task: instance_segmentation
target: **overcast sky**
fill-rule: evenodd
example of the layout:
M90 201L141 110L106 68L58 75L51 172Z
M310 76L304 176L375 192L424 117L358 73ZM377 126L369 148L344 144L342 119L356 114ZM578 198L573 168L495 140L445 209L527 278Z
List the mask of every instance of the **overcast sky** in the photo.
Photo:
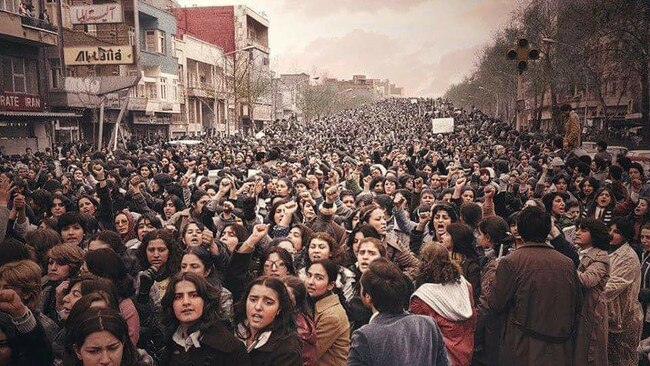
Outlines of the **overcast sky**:
M471 71L482 46L491 39L495 32L506 24L518 1L510 0L247 0L179 0L182 6L200 6L245 4L257 11L266 13L270 21L269 39L271 51L272 68L279 73L305 72L312 75L325 75L342 79L351 79L352 74L364 74L371 78L388 78L397 85L405 87L407 95L441 95L451 83L459 80Z

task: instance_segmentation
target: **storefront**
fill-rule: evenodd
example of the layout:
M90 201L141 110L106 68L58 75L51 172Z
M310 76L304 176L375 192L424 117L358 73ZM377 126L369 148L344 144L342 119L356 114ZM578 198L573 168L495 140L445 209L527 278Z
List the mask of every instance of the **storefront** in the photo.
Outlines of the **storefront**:
M133 116L131 131L132 136L138 140L159 138L168 139L169 137L169 132L171 121L171 115L155 113L154 115L148 115L135 112Z

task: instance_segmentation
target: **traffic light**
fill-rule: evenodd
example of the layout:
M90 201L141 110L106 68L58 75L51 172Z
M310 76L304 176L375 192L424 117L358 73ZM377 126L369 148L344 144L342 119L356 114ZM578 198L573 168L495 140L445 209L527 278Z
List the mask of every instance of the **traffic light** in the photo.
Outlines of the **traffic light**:
M522 38L518 40L516 49L510 49L506 55L507 59L512 60L517 60L517 69L520 73L528 69L528 60L535 60L539 59L540 53L538 49L531 47L529 42L526 38Z

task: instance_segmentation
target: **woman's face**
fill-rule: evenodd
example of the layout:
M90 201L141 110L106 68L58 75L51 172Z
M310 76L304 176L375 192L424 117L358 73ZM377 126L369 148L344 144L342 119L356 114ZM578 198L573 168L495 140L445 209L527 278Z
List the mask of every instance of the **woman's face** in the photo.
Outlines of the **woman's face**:
M184 273L191 272L203 277L208 277L209 273L202 261L194 254L188 253L183 256L181 263L181 272Z
M63 297L63 305L61 317L66 320L72 308L77 301L82 297L81 288L81 284L82 283L78 282L69 290L68 294Z
M170 164L168 166L168 174L172 176L174 176L177 172L177 170L175 166L176 165Z
M61 264L61 261L50 258L48 260L48 278L53 281L64 281L69 277L70 273L70 264Z
M230 252L234 251L239 242L239 241L234 230L233 230L231 226L226 226L228 227L225 227L220 238L220 241L225 244L227 248Z
M249 326L252 332L256 335L271 325L280 311L280 301L279 296L275 290L261 284L255 284L251 289L246 300L246 314Z
M303 200L302 207L302 212L304 217L308 219L313 219L316 215L316 213L313 206L310 202L304 201Z
M84 366L118 366L122 364L123 347L123 343L110 332L106 331L99 331L89 334L85 339L83 344L79 347L75 345L74 350L77 357Z
M610 242L610 246L618 246L624 243L626 241L625 240L618 229L616 224L614 224L610 226L610 228L609 233L612 238Z
M58 217L65 213L66 213L66 208L62 200L58 198L54 198L52 202L52 205L51 212L54 217Z
M193 247L200 246L202 242L202 231L196 223L192 222L187 225L185 233L183 239L183 241L187 247Z
M394 182L390 180L386 180L384 183L384 190L385 194L390 195L394 194L396 189L396 186Z
M302 231L297 227L293 227L290 231L288 236L289 242L290 240L296 252L302 251L301 250L303 246L302 239Z
M352 228L355 228L358 224L360 220L359 213L358 211L353 217L351 222L352 226Z
M435 197L433 194L429 193L424 193L421 197L421 201L420 199L421 204L426 204L431 205L435 203Z
M588 180L586 180L583 184L582 193L588 196L589 196L593 194L594 192L594 188Z
M276 193L278 195L282 197L288 197L290 193L290 190L287 184L284 180L278 180L275 187Z
M597 205L602 208L608 207L611 203L611 197L610 193L606 190L604 190L598 195L597 200Z
M565 215L569 220L573 221L577 220L580 215L580 207L578 206L573 206L567 210Z
M79 223L75 223L64 227L61 231L61 236L65 243L69 243L75 245L79 245L83 241L84 235L84 229Z
M311 240L308 250L308 255L311 261L312 262L323 259L329 259L331 255L331 249L327 241L315 238Z
M94 216L96 211L96 207L94 205L88 198L84 197L78 201L78 207L81 212L90 216Z
M636 216L645 216L648 211L648 201L644 199L639 199L639 200L636 207L635 206L634 212Z
M593 246L590 231L584 228L578 227L576 231L574 239L574 244L584 249Z
M451 218L446 210L440 210L436 212L433 218L434 229L438 237L442 237L446 232L447 226L453 222Z
M282 204L278 206L275 212L273 217L275 224L277 224L281 221L284 216L285 206L286 205Z
M353 253L356 255L354 256L358 255L359 248L359 244L360 242L364 237L363 233L359 232L356 232L353 239L352 245L353 249Z
M148 167L144 166L140 168L140 175L144 178L149 178L151 173L150 169Z
M264 275L273 277L284 278L288 274L288 270L287 265L280 257L277 253L271 253L263 265L263 269Z
M558 216L563 215L565 210L565 204L564 199L560 196L555 196L552 203L552 211L553 215Z
M650 229L642 229L641 231L640 238L643 249L643 251L650 251Z
M567 191L568 185L565 179L560 179L555 183L556 191L562 193L563 193Z
M160 269L164 264L166 264L169 258L169 251L165 243L162 239L154 239L149 242L147 246L146 251L147 259L150 265L154 266Z
M471 190L466 190L462 193L461 197L463 202L465 203L474 202L474 192Z
M314 264L309 267L306 272L305 286L310 297L315 298L319 297L332 290L334 286L334 280L330 281L328 277L327 273L323 265L319 263L320 264Z
M83 174L84 173L80 170L76 170L74 173L74 179L77 181L82 181L84 177Z
M169 219L172 215L176 213L177 211L175 206L171 200L167 200L165 203L163 210L163 212L165 215L166 219Z
M189 281L183 280L176 283L174 290L173 308L176 319L179 321L180 325L186 329L200 319L203 314L204 306L204 300L199 294L197 289L194 283Z
M492 248L493 244L491 240L490 236L484 233L479 229L478 231L478 235L477 239L479 247L486 249Z
M121 213L115 216L115 225L116 229L119 234L124 235L128 233L129 229L129 223L128 219L126 215L122 213Z
M140 220L136 228L137 235L139 240L141 241L146 234L154 230L155 230L155 228L152 224L150 220L146 218L142 218L144 219Z
M368 219L368 223L377 230L380 235L386 235L387 227L386 221L385 219L383 209L377 208L371 212Z
M363 273L368 270L370 263L376 259L381 257L380 252L375 243L371 241L365 241L359 245L357 256L358 267L362 274Z

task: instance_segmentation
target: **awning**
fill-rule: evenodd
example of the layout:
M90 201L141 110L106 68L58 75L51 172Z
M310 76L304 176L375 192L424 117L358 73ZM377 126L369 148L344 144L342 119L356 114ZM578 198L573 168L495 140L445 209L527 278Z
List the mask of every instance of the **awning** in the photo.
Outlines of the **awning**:
M37 112L15 111L0 111L0 116L6 116L29 117L59 117L63 118L64 117L83 117L83 115L78 114L71 112Z

